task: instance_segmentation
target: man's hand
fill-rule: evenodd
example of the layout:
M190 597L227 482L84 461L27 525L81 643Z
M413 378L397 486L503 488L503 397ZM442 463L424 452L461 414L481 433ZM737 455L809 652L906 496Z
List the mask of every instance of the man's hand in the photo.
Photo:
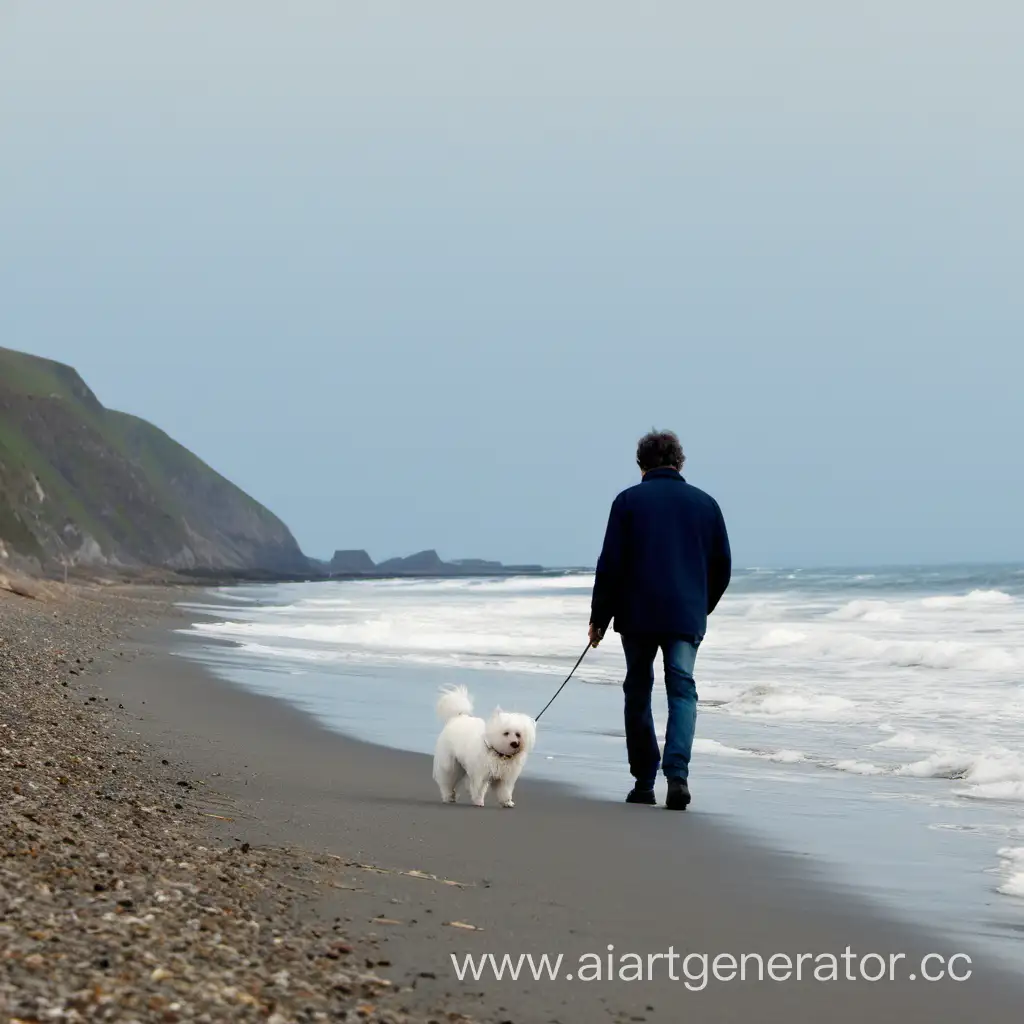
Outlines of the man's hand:
M597 648L603 638L605 631L596 627L592 622L589 626L589 635L590 643L592 648Z

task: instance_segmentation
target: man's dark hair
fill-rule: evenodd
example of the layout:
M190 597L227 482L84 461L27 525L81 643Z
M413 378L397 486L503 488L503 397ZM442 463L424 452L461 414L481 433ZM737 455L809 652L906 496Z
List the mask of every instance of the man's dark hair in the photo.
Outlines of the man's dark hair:
M642 472L660 468L669 468L681 470L685 461L685 456L679 439L675 433L670 431L651 431L638 441L637 452L637 463Z

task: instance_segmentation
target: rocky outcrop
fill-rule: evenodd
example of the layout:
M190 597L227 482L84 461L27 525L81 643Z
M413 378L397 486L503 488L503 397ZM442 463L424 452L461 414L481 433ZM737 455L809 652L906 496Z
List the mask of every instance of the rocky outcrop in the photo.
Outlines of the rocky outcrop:
M444 573L447 567L435 550L431 549L408 556L389 559L379 564L376 568L377 573L387 575L433 575Z
M286 573L306 572L310 566L287 527L273 514L162 431L140 418L105 409L74 369L54 362L0 348L0 566L6 561L52 570L65 564L124 567L159 566L177 569L258 569Z
M370 556L365 550L336 550L329 565L329 572L336 574L369 574L375 572L376 568L375 564Z
M416 577L517 575L542 573L545 569L539 565L505 566L501 562L470 558L446 562L442 560L436 550L430 549L409 556L390 558L376 565L365 551L337 551L331 563L331 575L383 577L403 576Z
M449 564L455 568L469 571L482 572L499 571L504 568L501 562L478 559L461 559L457 560L452 560Z

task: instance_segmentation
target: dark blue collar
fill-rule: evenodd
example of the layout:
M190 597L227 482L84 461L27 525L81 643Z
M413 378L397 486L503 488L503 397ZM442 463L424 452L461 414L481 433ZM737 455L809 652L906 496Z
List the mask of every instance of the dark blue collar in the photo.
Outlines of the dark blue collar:
M661 467L647 471L644 475L642 483L657 479L672 479L685 482L680 472L670 467Z

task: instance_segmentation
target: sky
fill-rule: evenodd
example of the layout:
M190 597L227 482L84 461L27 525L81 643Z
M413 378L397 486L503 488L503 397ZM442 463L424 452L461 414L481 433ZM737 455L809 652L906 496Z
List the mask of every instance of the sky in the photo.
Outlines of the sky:
M310 555L363 546L377 559L434 546L443 556L593 565L614 493L636 481L635 440L651 427L676 429L687 451L686 477L720 500L741 566L1024 560L1024 132L1024 6L1017 0L860 0L857 4L758 0L474 3L176 0L175 4L0 0L0 343L74 364L106 405L147 417L281 515Z

